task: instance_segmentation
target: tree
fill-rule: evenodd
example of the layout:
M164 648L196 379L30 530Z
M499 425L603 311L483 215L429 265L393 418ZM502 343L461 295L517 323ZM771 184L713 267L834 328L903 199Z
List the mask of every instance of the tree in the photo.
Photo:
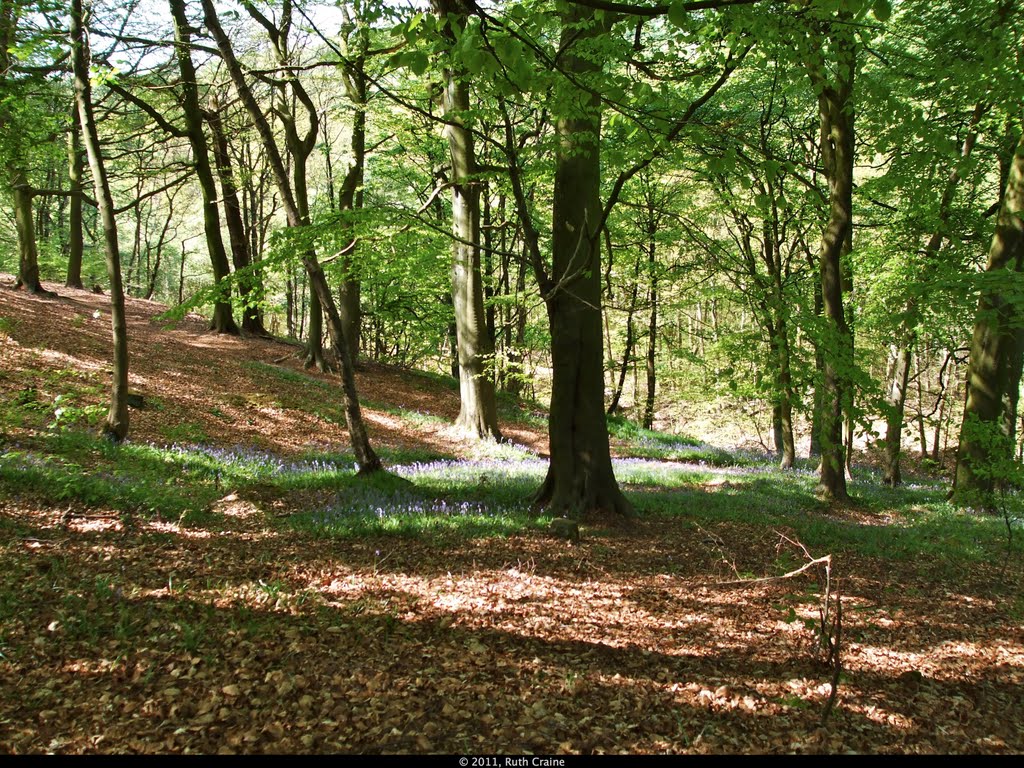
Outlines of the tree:
M220 217L218 212L216 184L210 164L208 146L204 129L202 109L199 102L197 76L191 57L191 28L186 13L184 0L168 0L175 30L175 53L181 75L181 101L187 137L192 151L192 159L201 190L205 233L217 291L210 328L220 333L238 334L238 328L232 317L229 289L225 281L231 272L221 232Z
M120 265L120 252L112 198L93 109L92 88L90 78L90 56L82 0L71 0L70 39L76 103L103 229L107 269L110 287L113 346L113 370L110 408L101 433L117 443L127 436L129 425L127 402L128 390L128 347L126 315Z
M818 100L822 160L829 188L829 215L823 231L818 255L825 323L823 338L823 410L819 436L822 452L818 492L828 499L842 500L847 497L845 448L843 442L843 414L850 409L853 360L853 340L846 314L843 257L850 251L853 231L854 106L853 91L857 60L855 35L852 26L852 14L842 8L834 17L812 22L818 43L811 42L812 49L805 66ZM826 70L825 51L829 54L833 69L831 73Z
M500 439L492 365L494 355L493 342L486 325L481 267L480 234L480 185L472 132L465 125L470 113L470 90L465 73L453 57L445 76L443 103L451 162L453 235L452 248L452 296L455 316L460 388L460 411L456 424L473 436ZM433 0L433 6L444 26L444 36L453 47L465 24L468 9L462 0Z
M953 491L957 500L969 503L981 499L987 506L998 479L993 469L1012 449L1013 444L1005 426L1004 413L1009 410L1007 401L1020 387L1019 343L1020 328L1024 321L1019 300L1015 297L1014 280L1024 264L1024 135L1022 133L1011 162L994 234L989 249L982 291L976 315L967 376L967 397L960 437Z
M371 447L363 420L355 385L354 366L335 302L312 244L300 246L299 256L308 275L311 287L318 297L328 320L328 331L341 367L342 391L347 426L361 474L369 474L382 469L381 461ZM205 23L216 43L237 92L259 134L265 155L270 163L289 227L297 230L309 224L296 202L289 177L274 135L266 116L258 104L235 55L233 47L220 22L212 0L202 0Z
M48 293L40 283L39 264L33 209L34 191L30 183L27 163L31 145L32 127L29 123L40 117L29 115L23 79L18 77L15 71L15 60L12 54L18 44L19 21L24 12L20 0L0 0L0 138L0 154L3 158L8 184L11 191L19 250L19 262L16 286L37 294Z
M536 504L548 506L558 514L579 515L597 510L632 515L632 507L620 490L612 468L604 404L600 249L602 215L600 150L601 102L598 93L576 88L568 78L584 82L602 67L598 51L590 43L608 31L607 21L599 21L593 9L574 4L561 12L560 64L566 77L559 85L555 111L555 173L552 206L551 274L538 273L551 331L552 383L549 425L551 459L546 477L536 497Z

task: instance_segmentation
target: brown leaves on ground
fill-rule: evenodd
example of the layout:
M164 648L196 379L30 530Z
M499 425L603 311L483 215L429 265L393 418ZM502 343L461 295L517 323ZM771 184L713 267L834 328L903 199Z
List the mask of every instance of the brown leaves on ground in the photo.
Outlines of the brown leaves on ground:
M537 535L450 545L397 539L339 542L271 529L258 514L241 515L227 503L216 533L151 522L126 533L115 517L76 518L62 527L60 511L0 507L0 516L19 532L2 543L0 679L0 742L8 752L470 752L598 753L689 752L1020 752L1024 653L1020 609L990 568L957 575L953 583L938 583L916 566L841 559L845 618L844 679L828 729L818 728L831 674L816 660L814 632L798 619L815 617L819 590L812 577L782 582L723 584L732 575L720 565L720 551L732 549L769 572L776 550L760 531L722 524L711 547L705 531L679 521L639 523L629 534L591 530L579 546Z
M257 498L228 496L215 506L213 522L200 530L154 520L125 529L117 514L0 501L0 750L7 753L173 753L336 752L463 753L1018 752L1024 750L1024 637L1020 563L958 570L922 560L907 563L837 555L834 564L844 602L844 669L837 705L825 729L818 725L832 674L820 664L813 625L821 592L812 571L785 581L734 584L733 566L771 576L779 538L763 529L727 522L704 528L685 519L641 521L627 529L591 525L578 545L538 534L456 543L393 539L342 541L318 538L274 525L275 508ZM163 410L138 412L133 431L158 437L164 419L186 417L228 391L259 391L237 358L274 359L288 350L271 342L210 337L192 329L152 330L151 344L163 344L165 369L147 356L133 359L133 387L163 402ZM18 387L17 366L105 365L106 329L98 326L63 348L59 328L44 332L44 320L65 303L81 302L78 316L90 312L86 294L54 301L5 294L2 316L18 305L19 342L1 336L3 388ZM267 433L273 447L303 447L300 415L249 404L237 412L263 415L230 427L203 415L211 440L237 443ZM373 421L377 438L435 446L416 428ZM401 376L372 368L362 372L369 391L401 387ZM147 326L149 313L133 302L133 334ZM444 413L438 399L414 407ZM410 379L410 397L423 384Z

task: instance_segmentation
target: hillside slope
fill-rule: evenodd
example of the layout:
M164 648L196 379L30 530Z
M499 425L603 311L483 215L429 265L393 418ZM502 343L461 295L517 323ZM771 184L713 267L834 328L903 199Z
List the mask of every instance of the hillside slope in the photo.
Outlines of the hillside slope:
M168 307L143 299L127 299L131 390L144 398L144 408L131 410L130 440L163 444L179 442L253 446L287 454L313 449L343 450L348 447L338 376L303 370L298 347L276 340L222 336L208 332L204 319L194 315L169 323L158 318ZM111 351L109 297L48 283L59 296L48 298L11 290L13 276L3 274L0 278L0 397L51 422L58 407L64 420L82 426L99 418L106 403ZM455 457L468 456L475 444L450 427L458 414L459 400L454 381L367 362L357 371L357 383L373 445L402 451L419 450ZM541 453L546 452L546 436L542 421L519 419L515 403L505 402L502 428L506 438ZM11 435L32 427L32 419L3 427Z

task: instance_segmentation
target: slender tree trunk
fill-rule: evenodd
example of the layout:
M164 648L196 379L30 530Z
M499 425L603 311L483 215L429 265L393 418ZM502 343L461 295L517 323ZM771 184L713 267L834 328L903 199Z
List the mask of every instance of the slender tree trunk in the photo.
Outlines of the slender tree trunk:
M213 172L210 166L208 148L203 126L203 114L199 103L196 73L191 57L191 29L185 12L185 0L169 0L170 11L174 21L176 56L181 76L182 108L193 158L193 164L201 190L205 234L215 281L218 287L210 329L220 333L238 334L238 328L233 319L229 285L224 282L231 272L223 241L217 205L217 191Z
M246 275L238 280L238 289L244 305L242 312L242 330L257 336L269 336L263 323L261 304L264 292L261 277L257 271L250 269L252 261L245 225L233 172L227 136L224 130L220 112L221 108L216 95L211 93L205 118L210 128L215 165L221 188L225 221L228 230L233 264L236 273L244 271Z
M128 388L128 343L124 296L120 268L120 255L114 208L93 111L90 78L90 54L85 31L86 27L81 0L72 0L70 29L75 95L104 235L107 269L110 286L113 350L113 367L111 405L101 434L118 443L127 437L129 425L127 402Z
M917 325L920 321L921 311L916 297L911 297L906 303L897 336L897 343L893 345L891 373L889 380L887 403L886 458L883 473L883 483L892 486L899 485L902 481L900 467L903 425L905 418L905 405L912 352L917 340ZM924 249L925 259L922 269L921 282L927 283L938 265L938 256L948 229L953 199L961 178L959 164L950 171L939 204L939 227L930 237ZM960 160L964 161L971 156L977 137L977 126L985 111L984 105L977 105L960 152Z
M889 408L886 415L887 427L885 442L885 465L883 475L883 483L894 487L902 483L900 460L902 448L902 431L905 414L905 406L913 346L915 341L909 339L893 346L892 351L890 383L887 401Z
M961 430L953 492L953 499L960 503L980 503L989 506L996 483L993 467L1004 458L1004 399L1020 385L1020 371L1014 361L1017 332L1014 326L1020 313L1008 273L1020 271L1024 257L1024 221L1021 214L1024 209L1024 135L1017 144L1008 175L995 231L991 243L985 273L988 280L984 283L976 315L967 376L967 398Z
M371 447L363 420L355 385L354 366L333 296L314 251L310 249L300 254L311 283L321 302L328 319L328 330L341 367L342 391L347 425L353 449L362 474L368 474L382 469L381 461ZM295 202L287 172L269 122L257 103L234 53L231 44L219 22L212 0L202 0L205 22L221 53L233 83L259 134L266 159L273 172L289 226L298 227L305 223Z
M656 380L656 356L658 332L658 278L655 262L655 249L656 245L652 231L648 245L650 276L650 288L649 292L650 314L648 329L648 341L646 359L646 398L642 422L642 426L647 429L652 429L655 415Z
M352 162L343 180L339 196L339 207L342 211L355 212L363 208L366 155L366 112L368 93L368 84L365 68L365 54L369 44L368 30L363 28L358 31L358 52L355 57L353 69L346 81L347 90L354 109L352 120L350 148ZM362 343L361 282L355 259L357 246L352 227L348 227L350 243L346 246L340 261L342 277L339 287L339 311L343 329L354 359L358 359Z
M82 289L83 285L81 273L84 250L84 240L82 210L83 202L84 154L81 144L81 126L76 107L72 112L72 120L68 136L68 174L70 185L69 219L68 263L66 287Z
M627 312L627 321L625 346L618 378L613 393L611 401L607 409L607 414L611 415L617 412L629 367L634 357L635 334L634 317L636 311L639 292L640 261L638 257L635 264L633 280ZM634 394L634 402L637 395Z

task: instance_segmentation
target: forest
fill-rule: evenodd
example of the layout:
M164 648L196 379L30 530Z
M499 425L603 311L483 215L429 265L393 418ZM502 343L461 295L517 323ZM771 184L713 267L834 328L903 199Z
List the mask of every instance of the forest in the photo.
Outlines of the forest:
M334 0L0 0L0 697L0 753L408 753L564 755L674 753L991 753L1024 751L1020 686L1024 678L1024 417L1018 410L1024 355L1024 9L1016 0Z

